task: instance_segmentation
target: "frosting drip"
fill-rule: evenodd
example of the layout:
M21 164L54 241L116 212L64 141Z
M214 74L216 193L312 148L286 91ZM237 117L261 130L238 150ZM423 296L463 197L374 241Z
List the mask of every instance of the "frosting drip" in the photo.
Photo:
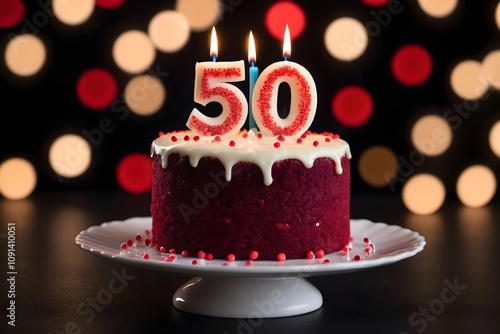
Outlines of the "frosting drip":
M301 161L306 168L311 168L317 158L329 158L334 161L337 175L342 173L341 158L345 156L351 160L351 153L348 143L332 133L318 133L308 132L297 138L278 136L264 136L253 128L248 132L244 130L235 135L227 137L213 136L199 136L193 131L181 131L164 134L154 140L151 146L151 155L160 155L162 159L162 167L166 169L169 155L177 153L183 156L188 156L191 165L196 168L201 158L206 157L213 157L219 159L225 168L225 177L227 181L231 180L232 167L239 162L248 162L259 166L262 172L265 185L270 185L272 181L272 167L275 162L287 159L295 159Z

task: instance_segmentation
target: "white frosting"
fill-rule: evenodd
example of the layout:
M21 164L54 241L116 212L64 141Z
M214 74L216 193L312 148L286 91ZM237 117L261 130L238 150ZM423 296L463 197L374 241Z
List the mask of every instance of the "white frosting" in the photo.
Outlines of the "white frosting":
M227 181L231 180L232 167L239 162L248 162L259 166L262 172L265 185L269 185L273 182L271 173L273 164L278 161L288 159L296 159L302 162L306 168L311 168L315 160L323 157L332 159L335 163L336 174L342 174L341 158L345 156L351 160L351 153L348 143L330 134L323 134L311 133L300 139L302 143L297 143L298 139L289 137L279 138L275 136L262 136L259 140L257 131L253 128L250 132L242 131L235 135L227 137L211 136L200 136L191 131L183 131L165 134L154 140L151 146L151 155L161 155L162 167L166 169L169 155L177 153L183 156L188 156L192 166L196 167L202 157L213 157L219 159L225 168L225 176ZM275 147L275 143L279 143L279 147ZM196 135L200 139L195 141ZM230 146L232 141L235 146ZM317 146L313 145L317 141Z

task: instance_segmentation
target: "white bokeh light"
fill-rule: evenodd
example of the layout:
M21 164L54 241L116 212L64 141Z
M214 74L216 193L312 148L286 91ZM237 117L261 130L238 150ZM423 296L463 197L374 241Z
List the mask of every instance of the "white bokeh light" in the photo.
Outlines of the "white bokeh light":
M11 158L0 164L0 193L5 197L9 199L16 200L22 199L28 197L32 193L36 186L37 180L37 175L34 167L29 161L23 158L19 158Z
M435 213L443 204L446 197L446 191L443 182L434 175L422 173L414 176L407 180L403 187L402 198L405 205L410 211L416 214L425 215Z
M453 13L456 8L458 4L458 0L418 0L418 3L421 9L428 15L433 17L440 18L446 17Z
M176 10L183 14L187 19L192 30L198 32L206 31L217 23L223 14L224 6L220 0L177 0L176 5Z
M135 113L141 115L150 115L156 113L161 107L165 101L166 93L165 89L161 81L156 77L149 75L141 75L133 78L126 84L124 96L127 106Z
M442 117L435 115L427 115L420 118L414 125L411 132L411 137L413 145L419 152L429 156L437 156L445 152L451 144L452 140L452 130L448 122Z
M472 165L464 170L460 175L457 181L456 189L458 197L463 204L469 207L481 207L489 203L495 194L497 185L497 181L494 173L490 168L482 165Z
M456 95L464 99L473 100L481 98L487 91L489 87L489 83L483 74L483 70L482 63L474 60L466 60L457 64L452 70L450 80L450 84L453 91Z
M342 17L330 23L325 32L324 39L325 46L329 53L335 58L344 61L350 61L360 57L365 52L368 42L368 34L363 24L354 18L346 17Z
M70 25L78 25L83 23L88 20L94 11L95 5L95 0L53 0L52 3L53 12L55 17L65 24Z
M88 170L91 160L91 148L87 141L83 138L74 134L68 134L58 137L51 145L49 151L49 162L53 170L60 176L71 178L79 176Z
M46 48L43 42L37 36L30 34L21 34L11 39L8 43L5 50L5 61L8 69L13 73L19 76L30 76L34 75L40 71L46 61Z
M491 86L500 91L500 50L495 50L488 53L483 60L482 65L482 75L488 82Z
M154 46L147 33L137 30L130 30L121 34L114 42L112 51L114 60L118 67L119 67L124 71L133 74L137 74L146 71L152 64L156 55L156 51Z
M178 51L184 47L188 41L190 36L190 29L189 22L183 14L177 11L167 10L168 11L163 11L155 15L150 22L148 28L148 33L154 46L159 50L163 52L174 52Z
M500 157L500 121L497 121L493 126L490 131L489 137L489 141L490 147L494 154L498 157Z

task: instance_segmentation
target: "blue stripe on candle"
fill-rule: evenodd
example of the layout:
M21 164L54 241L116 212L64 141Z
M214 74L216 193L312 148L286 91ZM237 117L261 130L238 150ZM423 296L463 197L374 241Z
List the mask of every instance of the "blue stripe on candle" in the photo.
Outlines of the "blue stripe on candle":
M255 122L252 111L252 99L254 87L259 74L258 67L254 66L255 62L252 61L249 70L249 114L248 118L249 122L248 128L249 130L253 128L259 129L258 128Z

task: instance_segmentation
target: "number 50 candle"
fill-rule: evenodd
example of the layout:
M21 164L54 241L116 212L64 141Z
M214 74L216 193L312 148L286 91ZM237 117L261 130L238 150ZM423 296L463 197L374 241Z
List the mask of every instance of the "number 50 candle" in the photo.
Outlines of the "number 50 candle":
M315 83L310 73L302 66L294 62L288 61L291 53L291 46L288 26L286 26L283 50L284 61L277 62L270 65L264 70L256 81L252 98L252 110L254 119L260 130L263 134L276 136L279 135L295 137L300 135L307 131L313 120L316 112L317 102L317 93ZM277 108L278 91L280 83L288 83L291 93L291 102L289 115L284 119L279 116Z
M186 124L188 128L204 136L229 135L236 133L244 124L248 115L248 104L243 92L234 86L225 82L235 82L245 80L245 66L243 60L230 62L216 62L217 54L217 42L215 34L215 29L212 30L211 54L214 61L197 63L195 67L195 78L194 101L202 105L206 105L211 102L217 102L221 104L222 108L222 113L216 117L208 117L195 108L191 113Z

